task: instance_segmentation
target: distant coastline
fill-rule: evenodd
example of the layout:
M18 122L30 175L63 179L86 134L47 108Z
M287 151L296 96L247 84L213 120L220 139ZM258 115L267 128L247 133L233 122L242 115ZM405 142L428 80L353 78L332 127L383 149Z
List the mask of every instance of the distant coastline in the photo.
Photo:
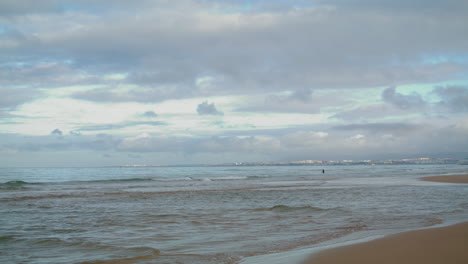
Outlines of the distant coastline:
M468 165L468 159L439 158L416 158L414 159L402 159L380 160L310 160L288 161L257 162L238 162L232 163L210 164L196 164L174 165L141 165L137 164L131 165L121 165L118 167L209 167L232 166L324 166L347 165L367 165L371 166L376 165L415 165L428 164L426 165L435 164L453 164Z

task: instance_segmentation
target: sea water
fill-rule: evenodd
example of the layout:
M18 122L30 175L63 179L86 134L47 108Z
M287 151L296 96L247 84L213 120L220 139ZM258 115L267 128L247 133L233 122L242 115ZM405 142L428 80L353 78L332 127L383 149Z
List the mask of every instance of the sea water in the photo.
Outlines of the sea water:
M420 181L418 177L436 175L467 174L468 166L456 165L390 165L356 166L270 166L192 167L114 167L92 168L0 168L0 263L214 263L240 263L273 253L280 254L300 249L314 249L345 237L363 238L360 234L387 234L405 230L468 220L468 185Z

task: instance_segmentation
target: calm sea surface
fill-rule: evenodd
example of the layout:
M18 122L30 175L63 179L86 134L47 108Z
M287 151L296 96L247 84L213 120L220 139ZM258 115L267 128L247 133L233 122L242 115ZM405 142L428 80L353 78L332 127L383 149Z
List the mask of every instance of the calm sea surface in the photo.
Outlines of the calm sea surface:
M328 166L324 175L321 167L312 166L246 167L125 167L91 168L0 168L0 263L204 263L239 263L247 257L308 247L313 248L333 239L362 234L382 234L468 220L468 185L425 182L416 178L424 176L468 173L468 166L456 165L381 165L377 166Z

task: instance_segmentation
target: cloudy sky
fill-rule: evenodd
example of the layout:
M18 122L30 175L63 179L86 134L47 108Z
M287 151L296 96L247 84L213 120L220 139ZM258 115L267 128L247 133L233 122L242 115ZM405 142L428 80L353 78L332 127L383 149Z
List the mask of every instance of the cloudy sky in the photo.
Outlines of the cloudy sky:
M0 166L101 166L131 164L180 164L317 159L379 159L425 157L468 157L468 0L223 0L1 0L0 8Z

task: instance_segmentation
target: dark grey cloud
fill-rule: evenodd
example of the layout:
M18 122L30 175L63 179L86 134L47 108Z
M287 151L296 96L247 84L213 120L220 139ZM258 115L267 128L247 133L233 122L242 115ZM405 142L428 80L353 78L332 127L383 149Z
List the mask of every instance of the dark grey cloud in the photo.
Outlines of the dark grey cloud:
M404 95L397 92L395 87L390 87L386 89L385 89L382 94L382 99L384 102L392 104L396 106L401 109L419 108L420 107L424 106L426 104L425 102L420 95L415 93L408 95Z
M235 111L242 112L263 112L286 113L317 113L320 111L320 107L325 105L321 103L310 102L312 101L305 102L301 100L294 99L290 96L268 95L263 101L257 102L252 102L251 104L235 109Z
M156 118L158 116L155 112L150 110L151 111L147 111L142 114L143 117L148 118Z
M163 8L169 5L166 0L139 0L132 3L125 0L103 0L99 1L87 0L39 0L41 1L33 0L2 0L0 3L0 16L5 16L9 17L16 16L20 16L36 14L58 13L71 12L79 12L92 14L126 10L129 11L136 11L156 5ZM190 3L191 1L180 0L179 3Z
M218 110L215 105L214 103L209 103L206 101L204 101L197 106L197 113L200 115L224 115L224 113Z
M50 13L63 11L60 4L61 0L43 0L39 1L33 0L2 0L0 3L0 16L12 16L30 14Z
M314 95L312 89L299 89L284 95L276 94L272 94L266 95L263 100L258 98L264 97L264 95L251 96L256 100L246 101L243 106L238 107L233 111L244 112L261 112L284 113L320 113L321 109L325 107L338 107L352 103L352 102L340 93L340 94L331 93L323 95Z
M290 96L290 100L291 99L304 102L305 103L310 102L312 98L313 91L312 89L302 88L303 89L298 89L293 92Z
M177 87L170 88L166 87L159 88L135 88L130 91L126 92L117 92L112 88L99 88L81 92L76 92L71 96L76 99L92 101L97 102L134 102L151 103L164 101L170 99L181 99L190 97L194 94L189 93L185 93L183 88L180 89Z
M41 92L34 89L22 88L6 88L0 87L0 94L1 92L0 101L0 110L2 109L7 110L11 110L22 104L36 99L41 96Z
M51 133L51 135L55 135L62 136L63 134L63 132L59 129L54 129Z
M141 126L141 125L152 126L163 126L167 125L167 123L162 121L125 121L125 122L113 124L98 124L81 126L78 130L79 131L98 131L113 130L120 129L128 127Z
M27 61L26 63L18 63L18 65L12 63L5 65L0 65L0 86L7 87L50 88L74 85L82 85L91 84L95 85L100 84L105 84L109 85L115 82L102 76L97 76L90 73L83 74L83 71L74 67L74 65L69 62L64 62L50 61L46 62L42 61L35 61L31 62ZM21 58L14 58L20 61L24 60Z
M101 133L87 139L82 141L78 142L77 146L78 148L82 148L96 150L100 151L105 150L114 150L122 141L122 139L118 137L112 135Z
M468 112L468 87L462 86L446 86L444 87L436 87L433 92L439 96L441 100L439 104L453 111L458 112Z

